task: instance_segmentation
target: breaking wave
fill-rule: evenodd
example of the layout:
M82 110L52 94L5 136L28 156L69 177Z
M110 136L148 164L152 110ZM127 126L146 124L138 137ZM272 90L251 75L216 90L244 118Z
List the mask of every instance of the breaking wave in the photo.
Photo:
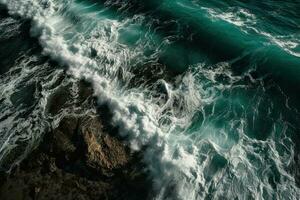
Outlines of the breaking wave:
M164 1L160 4L142 3L138 1L119 1L25 0L0 0L12 15L31 20L31 35L38 38L43 53L60 64L68 67L68 73L75 78L89 80L92 84L98 103L107 105L113 115L112 124L119 128L120 135L126 137L133 150L139 150L145 147L144 160L153 178L153 186L156 192L154 199L296 199L300 194L293 167L296 152L293 138L300 130L296 122L299 118L297 111L289 101L287 95L275 81L268 81L268 74L256 74L260 64L243 62L253 49L237 54L233 52L227 59L215 58L197 45L208 44L217 49L211 42L196 40L202 35L197 31L204 29L198 24L186 19L194 15L190 11L196 12L194 19L202 19L212 25L216 17L221 18L222 22L230 22L219 26L235 30L238 26L247 31L251 29L267 37L255 43L262 49L265 40L272 41L293 55L299 56L294 50L300 41L295 39L295 45L282 44L282 36L260 31L257 27L258 16L243 8L237 11L219 12L205 9L198 1ZM54 82L60 71L47 68L50 72L45 75L43 70L44 66L37 65L30 69L26 66L34 60L30 57L17 65L23 72L21 77L1 77L1 93L6 96L2 102L4 106L1 116L1 136L6 141L1 141L0 162L14 147L22 145L15 141L30 140L34 143L38 141L47 124L43 125L46 101L48 97L47 84ZM38 77L43 77L42 82L43 96L36 100L35 112L21 124L28 123L26 134L16 134L20 131L17 125L21 120L14 120L22 111L22 105L14 106L12 91L27 90L30 85L23 88L18 81L32 78L33 74ZM255 37L249 33L236 32L232 35L241 35L241 41L246 37ZM42 127L38 131L30 129L32 123L37 123ZM7 118L3 117L6 112L15 113ZM9 38L9 30L1 35ZM39 80L32 79L31 84L38 84ZM12 18L0 24L12 23ZM234 68L243 64L241 71ZM199 30L188 32L196 26ZM136 12L130 10L137 5ZM182 66L178 71L177 65ZM163 29L170 26L169 30Z

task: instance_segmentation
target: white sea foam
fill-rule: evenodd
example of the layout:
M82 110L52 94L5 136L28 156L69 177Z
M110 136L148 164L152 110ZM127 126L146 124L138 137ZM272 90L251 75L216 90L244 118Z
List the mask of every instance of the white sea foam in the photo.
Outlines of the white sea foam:
M225 12L219 11L209 8L202 8L205 9L213 18L214 19L221 19L235 25L240 27L251 26L256 24L256 19L255 15L251 14L248 10L240 8L241 9L229 9L229 10Z
M234 85L239 86L240 77L235 76L230 72L228 63L220 63L209 68L203 65L197 65L178 78L181 83L172 84L160 79L156 84L163 85L167 98L161 106L159 97L155 97L147 88L138 88L128 89L116 77L117 70L124 69L124 81L129 81L132 76L128 69L133 65L135 59L144 60L142 52L145 45L152 45L142 40L134 47L127 46L119 42L119 29L126 29L127 23L133 23L139 25L138 20L126 19L107 19L103 16L97 21L98 15L76 12L78 8L85 9L72 1L34 1L0 0L9 7L10 12L32 20L32 33L38 36L44 52L52 58L69 67L69 73L78 78L83 78L92 82L99 104L107 104L113 114L112 123L119 127L120 134L128 136L132 149L139 150L142 146L147 146L144 159L153 175L154 185L158 192L156 199L166 199L175 197L181 199L202 199L210 196L217 199L238 197L242 199L252 198L256 199L269 198L284 198L289 199L288 193L295 197L300 193L292 178L284 170L285 158L278 155L272 141L261 141L250 138L245 135L246 124L245 119L238 116L233 117L226 125L218 126L214 123L220 117L234 114L226 110L218 114L215 108L217 100L223 96L222 92ZM265 177L274 171L271 166L275 165L282 178L276 190L272 188L269 182ZM193 119L200 113L204 119L201 125L192 125ZM234 99L238 109L243 109L243 104ZM90 57L92 48L96 50L97 54L95 58ZM258 154L262 151L267 152L267 158L263 158ZM226 82L222 83L216 81L221 75ZM204 110L204 105L211 105L210 111ZM72 21L73 13L77 19L76 23ZM229 130L236 137L229 137ZM191 131L186 129L195 126Z
M50 92L46 85L45 80L53 75L53 73L49 72L46 77L42 75L47 71L47 67L45 65L41 71L40 65L34 66L30 66L30 63L35 61L35 57L25 57L21 59L21 62L17 60L15 65L8 73L9 75L5 74L0 76L0 93L2 102L0 108L1 112L0 116L1 120L0 129L0 159L1 163L0 168L8 170L13 166L19 163L35 146L37 142L46 130L48 126L45 114L44 116L47 97ZM20 157L18 157L13 160L9 160L10 154L14 154L17 150L19 152L15 154ZM43 91L40 96L37 96L37 92L39 85ZM20 101L19 97L25 93L25 101ZM22 117L25 113L29 113L26 118ZM26 101L30 101L30 105L26 105Z
M300 57L299 47L300 45L300 38L298 33L292 34L277 34L271 33L264 27L260 27L259 23L261 19L258 18L248 10L243 8L230 7L226 11L209 8L201 8L207 11L211 17L215 20L219 20L220 19L232 24L241 28L241 30L247 33L252 33L254 32L267 38L271 42L269 43L277 45L281 48L288 53L297 57Z

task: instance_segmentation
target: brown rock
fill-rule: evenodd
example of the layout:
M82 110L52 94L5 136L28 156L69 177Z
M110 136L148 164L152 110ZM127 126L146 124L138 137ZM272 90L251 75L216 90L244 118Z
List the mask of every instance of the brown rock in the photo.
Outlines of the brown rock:
M59 125L56 129L53 130L52 135L49 136L51 137L46 139L49 141L50 140L52 141L50 145L50 151L56 154L56 155L60 155L64 157L68 160L74 157L76 153L77 148L75 143L74 142L74 138L76 137L77 131L78 122L78 118L70 116L71 117L66 117L62 119ZM50 143L46 143L47 146Z
M130 199L134 200L143 199L147 199L149 192L149 186L147 182L145 174L142 173L142 169L138 162L132 157L124 144L119 140L104 132L102 128L101 121L95 116L87 116L83 117L65 117L55 129L45 137L39 148L34 151L27 159L23 161L18 169L13 171L11 175L0 177L0 199L46 199L44 200L53 199L57 200L74 199ZM70 155L74 156L73 159L64 159ZM51 146L50 151L46 146Z
M93 112L83 115L65 116L59 123L58 127L53 127L52 131L46 134L38 148L31 153L18 167L9 174L0 174L0 199L53 199L57 200L74 199L133 199L147 199L150 186L148 184L146 175L143 172L143 165L140 161L141 159L134 154L131 155L127 146L123 142L107 133L107 131L114 132L114 129L107 128L104 130L102 122L108 127L106 123L109 122L109 117L100 120ZM58 113L63 114L62 109L68 109L72 110L69 105L82 108L93 108L88 106L91 102L92 88L83 81L78 84L78 100L74 100L67 85L60 90L55 91L48 105L48 112L54 115ZM73 100L79 104L72 104Z
M127 164L129 159L129 155L126 151L125 146L114 138L111 137L107 135L103 136L98 139L97 138L94 133L87 130L83 132L83 134L84 140L87 146L87 161L88 165L93 166L91 167L110 169L118 168Z

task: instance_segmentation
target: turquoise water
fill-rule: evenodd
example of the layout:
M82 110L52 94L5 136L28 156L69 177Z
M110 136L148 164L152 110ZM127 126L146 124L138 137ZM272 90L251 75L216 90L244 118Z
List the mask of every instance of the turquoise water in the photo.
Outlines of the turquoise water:
M26 46L26 42L11 39L10 33L16 34L27 23L30 30L30 36L38 40L40 52L67 69L67 73L76 79L84 79L92 82L99 105L106 104L113 115L112 123L135 151L145 147L144 160L153 179L154 199L297 199L300 195L299 149L300 117L300 21L300 1L295 0L279 1L250 1L154 0L150 1L130 0L62 0L29 0L25 1L9 0L0 0L9 13L0 20L0 32L1 42L5 47L15 49L7 41L12 40ZM1 100L0 135L0 164L9 153L20 146L29 152L38 141L52 119L47 112L47 99L52 90L51 80L62 72L58 69L50 70L51 66L32 63L33 56L25 50L1 57L1 64L12 69L1 72L0 90L4 96ZM28 98L33 98L20 85L24 82L30 86L31 74L35 74L37 83L41 83L42 97L36 97L36 105L26 104ZM24 62L21 68L21 75L18 79L11 71L21 67L19 63L8 64L22 54ZM19 114L20 109L24 111L33 120L24 120ZM15 162L19 162L25 155L21 154ZM21 108L12 99L26 106ZM34 45L28 42L29 50ZM49 68L49 72L39 72ZM29 40L33 40L28 36L23 36Z

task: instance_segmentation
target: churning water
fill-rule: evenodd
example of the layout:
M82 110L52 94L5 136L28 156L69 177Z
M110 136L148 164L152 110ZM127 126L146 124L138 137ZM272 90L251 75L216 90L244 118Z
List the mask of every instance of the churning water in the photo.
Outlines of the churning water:
M66 82L60 80L64 70L54 65L51 60L67 68L67 73L75 79L83 79L92 83L98 103L107 105L113 114L112 124L119 128L119 134L125 137L133 150L144 149L144 160L153 179L154 199L297 199L300 195L299 149L300 135L300 51L300 0L274 1L210 0L36 0L0 0L2 6L0 24L0 94L0 166L7 169L19 162L39 141L52 119L47 112L47 102L52 91ZM14 150L19 157L8 163L7 158ZM73 92L76 97L76 86Z

